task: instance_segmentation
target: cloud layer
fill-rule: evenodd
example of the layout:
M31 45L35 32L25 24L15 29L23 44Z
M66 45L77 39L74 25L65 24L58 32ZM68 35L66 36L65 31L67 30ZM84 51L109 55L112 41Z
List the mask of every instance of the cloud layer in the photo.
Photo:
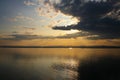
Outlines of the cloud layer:
M81 30L89 33L91 33L87 35L97 35L99 36L89 37L89 39L116 39L120 38L120 1L118 0L107 0L102 2L102 0L87 1L85 0L61 0L61 2L60 3L54 4L54 6L56 10L60 10L63 13L69 15L73 15L71 16L76 17L80 20L77 25L63 26L56 26L52 28L55 30L70 30L72 29Z

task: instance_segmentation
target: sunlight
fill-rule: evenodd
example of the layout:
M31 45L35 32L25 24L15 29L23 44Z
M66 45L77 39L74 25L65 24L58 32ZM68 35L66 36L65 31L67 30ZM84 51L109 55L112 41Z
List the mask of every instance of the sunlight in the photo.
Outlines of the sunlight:
M67 31L66 30L66 34L71 34L79 32L79 30L72 30L74 29Z
M72 48L73 47L68 48L71 50Z

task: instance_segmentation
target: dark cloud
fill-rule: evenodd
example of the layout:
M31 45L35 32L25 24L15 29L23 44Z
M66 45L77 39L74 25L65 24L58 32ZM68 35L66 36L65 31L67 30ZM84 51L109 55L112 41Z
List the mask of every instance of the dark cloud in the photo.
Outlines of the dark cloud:
M79 32L72 34L67 34L59 36L47 36L37 35L33 35L28 33L24 34L19 34L18 32L14 32L10 35L2 35L4 36L0 38L0 40L27 40L40 39L65 39L72 38L76 38L80 36L82 37L85 36L83 37L87 36L85 37L90 36L90 33L86 32Z
M62 1L58 4L54 4L54 6L56 10L60 10L63 13L68 15L72 15L73 17L77 17L80 21L77 25L63 26L56 26L52 28L55 30L68 30L75 29L85 31L89 33L91 34L89 35L99 35L96 37L89 37L90 40L90 38L93 39L113 39L120 38L120 1L118 0L107 0L106 2L102 2L103 1L101 0L100 0L101 2L97 2L99 1L98 0L90 1L86 2L85 0L60 0Z
M94 36L96 35L86 32L81 32L83 31L75 33L70 34L66 34L62 36L58 36L55 38L60 38L61 40L61 38L65 39L63 38L68 39L66 38L70 39L68 38L74 38L74 39L78 37L82 37L87 38L89 36Z
M32 35L26 34L28 35L22 34L10 34L12 35L7 35L7 37L0 38L0 40L27 40L40 39L52 39L55 38L51 36L47 36L37 35Z
M9 35L2 35L4 36L0 38L0 40L27 40L40 39L62 39L66 38L64 39L71 38L76 38L80 36L82 36L89 35L89 34L84 32L80 32L72 34L68 34L61 36L48 36L36 35L26 34L28 35L22 34L18 34L17 32L13 32L13 34ZM17 33L17 34L16 35L16 33ZM75 35L76 35L76 36L75 37Z
M68 34L60 36L48 36L38 35L34 35L27 33L29 34L20 34L16 32L12 33L14 34L8 35L2 35L4 36L0 38L0 40L18 40L16 41L20 40L18 41L24 40L28 40L41 39L63 39L72 38L76 38L80 36L88 36L89 34L84 32L80 32L72 34ZM16 35L16 33L17 33L17 34Z
M55 8L61 10L63 13L72 15L78 17L84 17L82 18L89 17L94 17L102 15L112 10L113 8L113 6L111 5L115 4L116 1L99 3L100 2L96 3L98 2L83 2L83 0L61 0L61 3L59 4L55 4Z

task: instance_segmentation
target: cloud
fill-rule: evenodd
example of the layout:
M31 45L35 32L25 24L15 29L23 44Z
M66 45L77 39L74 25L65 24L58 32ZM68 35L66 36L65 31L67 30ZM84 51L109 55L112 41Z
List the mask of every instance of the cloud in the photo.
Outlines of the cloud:
M34 2L30 1L24 1L24 4L28 6L31 6L36 5Z
M79 19L79 21L77 25L61 26L56 26L52 28L55 30L69 30L73 29L80 30L90 33L90 35L93 37L88 37L88 39L115 39L120 38L120 1L118 0L107 0L102 2L102 0L93 0L95 1L89 0L60 0L62 1L58 4L54 4L54 6L56 10L60 10L61 12L65 14L70 15ZM97 36L92 36L94 35L99 35Z
M66 34L61 36L57 36L56 38L60 38L61 40L61 38L65 39L74 38L74 39L79 37L84 38L86 38L92 35L93 36L91 33L81 31L79 32L68 34ZM95 36L95 35L94 34L94 36Z
M11 39L15 37L10 35L4 34L0 34L0 40L5 39Z
M21 20L19 19L23 20L26 20L33 21L34 19L30 17L21 15L19 15L14 18Z
M0 40L27 40L40 39L50 39L54 38L50 36L46 36L36 35L24 34L13 34L11 35L7 35L7 37L1 37Z
M11 18L8 18L8 21L14 22L21 21L19 20L24 21L33 21L35 20L31 17L22 15L18 15Z
M23 27L24 29L29 30L36 30L36 28L27 27Z
M28 40L41 39L67 39L74 38L75 39L79 37L83 39L84 38L89 38L90 36L93 37L98 35L94 35L90 33L81 31L79 32L73 33L69 34L71 33L57 36L48 36L38 35L34 35L33 32L27 31L23 33L24 32L20 33L22 32L13 31L11 34L1 35L0 36L0 40Z
M15 31L14 31L10 34L0 35L0 40L11 40L18 41L19 39L19 41L23 40L27 40L42 39L77 39L77 38L86 40L87 39L93 40L100 39L100 35L93 34L89 32L82 31L74 33L61 35L57 36L49 36L39 35L35 35L33 32L27 31L23 33ZM108 35L109 38L106 38L107 36L102 36L101 39L104 39L108 41L109 42L114 43L112 42L119 44L119 42L120 44L119 39L110 39L113 37L110 38Z
M47 2L43 2L42 1L41 6L37 6L35 9L35 10L39 16L43 16L49 18L53 18L59 14L59 12L55 10L53 6L50 5L52 4L50 4L46 1Z

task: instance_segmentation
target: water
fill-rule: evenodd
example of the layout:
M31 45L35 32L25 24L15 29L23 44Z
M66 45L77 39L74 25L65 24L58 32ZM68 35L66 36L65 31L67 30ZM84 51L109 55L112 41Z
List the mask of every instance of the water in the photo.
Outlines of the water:
M93 60L93 64L97 64L96 63L98 59L103 57L106 56L109 58L114 56L114 58L107 59L111 62L110 63L110 65L112 61L111 61L110 60L113 59L113 63L115 58L117 60L114 62L119 61L120 51L120 49L99 49L75 48L14 48L0 48L0 80L80 80L80 77L82 78L81 80L86 80L81 76L85 76L83 75L84 71L82 74L80 67L81 68L84 66L84 63L88 65L88 70L89 68L89 63L90 65ZM120 64L118 64L120 62L116 62L119 67ZM90 70L89 69L86 73L88 72L88 75ZM113 79L108 79L111 80L115 80ZM79 66L83 65L82 66L82 67ZM84 69L84 68L82 69L83 71ZM103 59L105 60L104 57ZM95 60L96 62L94 62ZM119 73L118 75L120 75ZM89 80L91 80L90 78ZM102 80L104 80L103 78Z

